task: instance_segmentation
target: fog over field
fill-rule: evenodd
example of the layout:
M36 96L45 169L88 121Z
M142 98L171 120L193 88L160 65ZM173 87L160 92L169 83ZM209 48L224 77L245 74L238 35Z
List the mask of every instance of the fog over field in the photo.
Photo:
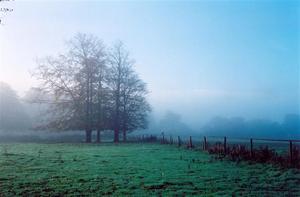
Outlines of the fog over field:
M78 0L0 0L0 197L15 196L193 196L201 197L213 196L300 196L300 1L294 0L154 0L117 0L112 1Z
M147 132L160 134L160 132L204 135L255 136L265 136L275 138L300 138L300 113L299 16L299 3L295 1L273 1L253 2L249 1L217 2L200 1L186 2L137 2L57 1L4 1L1 6L12 8L11 12L1 13L0 40L0 96L1 132L5 134L7 130L27 132L40 126L47 106L29 103L32 89L42 85L34 75L41 59L50 56L54 57L69 50L67 42L79 33L95 36L103 42L105 48L109 49L121 40L134 61L133 68L141 80L147 84L148 93L146 98L152 109L147 118L149 122Z

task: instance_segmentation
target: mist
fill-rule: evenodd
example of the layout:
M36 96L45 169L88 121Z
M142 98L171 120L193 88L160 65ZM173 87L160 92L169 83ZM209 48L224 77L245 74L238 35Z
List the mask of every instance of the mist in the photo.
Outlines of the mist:
M161 114L151 113L148 119L149 123L148 128L144 130L137 131L136 134L147 133L161 135L163 132L165 135L202 136L228 136L234 138L260 137L278 139L296 139L300 138L300 118L299 114L286 114L278 121L271 119L260 119L262 118L247 119L242 116L231 116L229 117L220 115L212 117L206 121L202 120L203 124L199 123L197 126L189 124L182 118L182 114L169 110ZM47 104L36 103L32 103L35 97L42 98L34 89L27 91L25 97L20 97L8 84L1 82L0 89L0 93L1 125L0 129L1 141L36 141L71 142L78 142L83 141L84 135L81 131L65 131L41 129L40 126L44 120L40 117L47 115Z
M292 2L286 4L265 2L256 4L249 2L236 2L234 8L225 3L191 2L184 5L180 3L159 3L151 2L138 4L132 3L123 4L119 2L109 3L99 6L97 2L89 2L85 4L81 2L67 3L63 6L58 2L39 3L11 2L10 6L16 11L6 14L4 24L0 29L1 45L0 80L13 90L14 100L7 101L7 92L1 92L1 129L4 134L7 129L22 132L22 130L38 130L43 123L43 118L49 115L46 104L34 104L29 101L30 91L39 85L38 80L31 75L36 71L38 59L63 53L66 49L66 42L79 32L95 34L109 47L118 40L122 40L135 60L134 70L147 85L149 93L147 97L152 109L148 119L148 129L143 132L206 135L261 136L292 138L299 138L300 85L299 60L299 33L297 9ZM82 12L79 18L77 15L79 8ZM12 124L10 129L4 124Z
M300 1L290 0L224 0L172 1L168 0L142 1L96 1L70 0L60 1L46 0L40 1L0 0L0 196L300 196Z

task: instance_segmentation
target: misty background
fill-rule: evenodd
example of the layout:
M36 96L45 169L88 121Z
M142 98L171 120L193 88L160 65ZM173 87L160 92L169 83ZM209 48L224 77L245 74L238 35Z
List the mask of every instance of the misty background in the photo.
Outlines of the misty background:
M206 1L192 2L126 2L66 1L62 2L54 1L14 1L5 3L15 10L6 15L0 28L0 79L1 83L0 88L0 130L7 135L7 130L19 133L33 133L32 129L38 125L43 106L27 102L31 92L31 87L35 87L38 83L30 76L36 66L36 58L57 54L64 50L64 42L78 32L86 32L94 34L109 43L119 40L123 40L136 62L135 68L142 79L147 83L150 93L148 99L153 109L149 119L149 129L141 132L158 133L163 132L173 134L182 133L187 135L194 134L223 135L241 137L260 136L276 138L300 138L300 113L299 28L299 3L295 1L257 2L210 2Z

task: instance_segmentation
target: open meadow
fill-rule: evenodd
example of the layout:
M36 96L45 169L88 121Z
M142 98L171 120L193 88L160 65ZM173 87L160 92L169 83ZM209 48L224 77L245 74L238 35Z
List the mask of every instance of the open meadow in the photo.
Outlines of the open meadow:
M35 196L39 195L46 196L79 195L88 196L92 195L121 196L172 196L176 195L219 196L300 196L300 171L295 169L281 169L270 165L256 164L251 164L244 162L237 163L225 160L216 160L210 155L204 152L184 149L169 145L151 144L121 144L117 145L111 144L49 144L27 143L1 143L0 148L0 196Z

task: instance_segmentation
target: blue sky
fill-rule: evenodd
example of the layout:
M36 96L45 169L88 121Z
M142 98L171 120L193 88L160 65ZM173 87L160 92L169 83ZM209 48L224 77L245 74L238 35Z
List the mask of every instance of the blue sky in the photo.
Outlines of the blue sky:
M26 90L31 86L35 85L35 81L30 77L29 71L35 69L35 58L55 54L64 51L64 42L79 32L96 34L108 45L119 39L124 41L136 61L136 69L143 80L147 82L150 92L149 99L153 106L154 113L160 114L167 110L172 110L181 114L184 120L195 126L215 115L234 116L243 116L247 118L267 118L280 120L285 113L298 113L300 109L299 105L300 101L299 41L299 3L295 1L178 1L115 1L111 2L101 1L18 1L6 3L15 10L3 16L4 25L0 26L1 57L0 62L0 80L7 82L22 94Z

